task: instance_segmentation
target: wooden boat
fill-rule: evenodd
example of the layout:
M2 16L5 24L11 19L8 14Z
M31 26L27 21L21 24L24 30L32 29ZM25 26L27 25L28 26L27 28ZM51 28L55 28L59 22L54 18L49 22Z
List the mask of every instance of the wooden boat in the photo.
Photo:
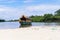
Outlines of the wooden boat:
M27 18L24 16L23 15L21 19L20 17L19 23L22 25L31 25L31 19Z
M22 19L19 23L22 25L31 25L31 21L22 21Z

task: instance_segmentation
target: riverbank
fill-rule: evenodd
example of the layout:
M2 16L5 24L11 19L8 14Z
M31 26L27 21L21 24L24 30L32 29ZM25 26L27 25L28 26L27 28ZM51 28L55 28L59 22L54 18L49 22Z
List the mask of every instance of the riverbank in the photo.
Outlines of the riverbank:
M5 30L1 29L0 32L0 40L60 40L60 26L56 27L47 27L49 26L43 27L45 26L41 27L35 27L37 26L33 27L29 27L23 28L11 29L3 29Z

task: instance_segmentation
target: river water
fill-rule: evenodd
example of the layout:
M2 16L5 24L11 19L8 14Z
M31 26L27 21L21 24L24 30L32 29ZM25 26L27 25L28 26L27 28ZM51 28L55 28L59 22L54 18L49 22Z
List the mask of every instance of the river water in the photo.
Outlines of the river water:
M19 28L21 26L19 22L0 22L0 29L12 29ZM44 26L48 26L49 28L49 26L53 27L60 26L60 23L56 22L47 23L41 22L32 22L32 25L30 25L34 27L35 26L40 26L40 27Z

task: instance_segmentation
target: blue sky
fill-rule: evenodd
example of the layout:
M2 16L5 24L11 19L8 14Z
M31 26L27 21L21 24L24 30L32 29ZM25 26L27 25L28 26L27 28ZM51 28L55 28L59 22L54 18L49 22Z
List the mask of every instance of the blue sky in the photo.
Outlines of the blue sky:
M14 19L19 19L17 18L21 17L21 15L31 16L32 15L42 15L46 13L55 13L53 12L59 9L60 9L60 0L0 0L0 19L7 19L5 20Z

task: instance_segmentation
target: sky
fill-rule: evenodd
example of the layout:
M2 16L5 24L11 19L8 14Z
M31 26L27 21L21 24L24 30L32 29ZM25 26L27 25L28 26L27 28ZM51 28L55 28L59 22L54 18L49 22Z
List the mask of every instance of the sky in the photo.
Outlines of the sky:
M14 19L18 19L23 15L29 16L34 15L43 15L47 13L52 13L53 15L55 11L59 9L60 9L60 0L0 0L0 19L4 19L9 20Z

